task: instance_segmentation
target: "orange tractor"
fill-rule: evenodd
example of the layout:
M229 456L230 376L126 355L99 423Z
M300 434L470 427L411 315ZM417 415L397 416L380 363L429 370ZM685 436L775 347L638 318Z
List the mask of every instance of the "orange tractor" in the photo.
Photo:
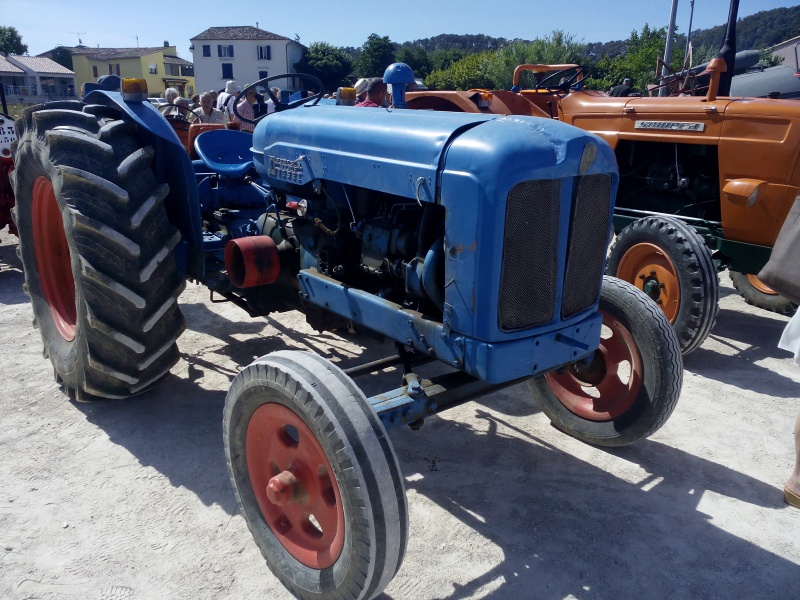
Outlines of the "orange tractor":
M481 90L408 93L407 108L515 115L530 115L556 119L595 133L613 146L621 176L614 217L615 240L610 249L606 272L633 283L657 301L676 329L684 355L699 346L710 332L718 311L719 285L717 271L728 268L735 286L748 303L780 313L792 313L797 307L762 283L756 276L770 256L772 246L793 202L800 192L800 103L791 99L727 97L724 73L731 70L721 57L710 61L705 74L711 77L705 96L649 97L614 97L602 91L582 89L591 68L577 65L522 65L515 69L513 90ZM525 76L532 82L523 90Z

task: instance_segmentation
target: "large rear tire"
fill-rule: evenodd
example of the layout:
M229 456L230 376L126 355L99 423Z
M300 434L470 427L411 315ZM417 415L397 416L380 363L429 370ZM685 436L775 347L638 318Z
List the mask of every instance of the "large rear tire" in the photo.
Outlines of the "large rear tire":
M797 305L773 290L759 279L756 275L750 274L746 274L736 271L730 271L730 277L735 288L743 299L749 304L759 308L780 314L789 315L793 315L797 309Z
M557 428L581 440L594 445L611 447L628 445L652 435L665 423L675 408L681 391L683 368L677 337L664 314L646 294L624 281L606 276L601 290L600 309L603 316L603 332L601 342L590 364L575 363L564 369L529 381L529 388L543 411Z
M337 366L309 352L279 351L256 360L236 376L227 395L223 419L223 433L228 467L238 502L250 530L270 569L296 597L309 600L350 600L371 599L380 594L398 571L404 556L408 531L408 512L403 478L395 455L383 425L360 389Z
M185 283L178 270L172 252L181 235L168 221L164 203L169 187L156 181L151 165L155 150L136 141L135 125L122 121L114 110L73 101L39 105L26 110L17 125L19 138L15 145L15 170L11 175L17 202L14 213L20 236L18 252L24 269L26 290L31 299L35 323L41 331L45 356L51 359L57 379L73 399L122 398L142 392L163 377L179 359L176 341L185 326L177 301Z
M715 324L719 308L719 278L710 252L704 241L691 226L673 217L658 216L642 218L625 227L617 236L609 251L606 273L632 283L653 299L666 315L676 332L683 354L688 354L702 344Z

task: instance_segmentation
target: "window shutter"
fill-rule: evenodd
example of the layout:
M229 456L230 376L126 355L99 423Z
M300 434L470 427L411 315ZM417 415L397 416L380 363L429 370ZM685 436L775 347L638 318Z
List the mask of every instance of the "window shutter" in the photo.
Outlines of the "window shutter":
M229 55L230 57L234 57L234 49L233 45L229 45Z
M203 45L202 48L202 53L203 57L209 57L211 56L211 52L210 45Z
M222 45L218 45L218 57L222 57L223 55Z
M266 48L266 58L267 60L271 60L271 47L272 46L268 45L264 48Z

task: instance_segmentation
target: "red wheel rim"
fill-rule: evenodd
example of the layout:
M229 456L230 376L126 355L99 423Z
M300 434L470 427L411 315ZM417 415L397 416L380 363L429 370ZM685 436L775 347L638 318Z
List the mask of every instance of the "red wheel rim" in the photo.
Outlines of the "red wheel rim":
M747 274L746 277L749 283L757 290L762 293L766 295L770 295L777 296L778 294L772 288L761 281L756 275L752 274Z
M674 264L661 248L653 244L647 243L637 243L625 252L621 259L616 273L617 277L635 285L649 295L660 307L671 323L675 322L680 306L680 299L681 289L677 270Z
M77 316L75 288L70 255L61 214L51 182L48 178L41 176L34 182L32 198L32 231L34 248L39 277L45 299L50 308L54 323L61 336L67 341L71 341L75 338Z
M254 492L262 513L271 530L283 547L297 560L310 568L321 569L329 567L338 559L344 544L344 516L339 489L332 469L323 449L310 429L296 413L281 404L267 403L256 409L249 421L246 437L247 466ZM292 478L295 484L291 489L284 487L287 499L283 505L275 501L275 488L268 490L283 475Z
M601 311L603 318L604 333L591 364L573 363L563 373L553 372L545 376L551 389L559 401L569 410L580 417L593 421L605 421L614 419L625 413L634 403L641 387L643 370L641 356L629 331L621 323L606 312Z

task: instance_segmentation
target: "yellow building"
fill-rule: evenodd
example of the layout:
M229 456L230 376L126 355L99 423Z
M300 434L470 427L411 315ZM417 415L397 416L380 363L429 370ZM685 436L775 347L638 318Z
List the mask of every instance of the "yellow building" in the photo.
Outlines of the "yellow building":
M175 46L169 46L166 41L163 47L131 48L90 48L83 46L65 47L71 54L78 89L82 89L82 83L95 82L101 75L116 74L123 78L141 78L146 79L150 97L162 96L167 87L177 88L182 96L189 98L196 93L194 71L192 62L179 58ZM51 51L39 56L50 56Z

